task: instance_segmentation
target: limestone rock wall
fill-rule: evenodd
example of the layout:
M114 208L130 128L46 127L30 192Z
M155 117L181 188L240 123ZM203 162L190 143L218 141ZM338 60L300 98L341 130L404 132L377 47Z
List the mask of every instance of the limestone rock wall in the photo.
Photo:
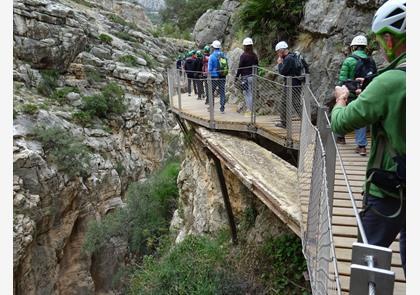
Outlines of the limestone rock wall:
M89 220L99 220L110 210L123 205L125 191L130 183L144 179L173 153L179 153L182 145L177 127L172 115L167 112L167 90L165 69L170 63L172 57L190 48L192 43L180 41L170 43L166 38L154 38L147 27L134 24L125 26L110 19L109 15L119 13L126 21L130 21L123 11L109 10L94 3L88 6L69 0L15 0L13 13L14 27L14 62L13 66L14 90L13 154L14 174L14 294L110 294L112 277L125 259L126 248L123 241L113 241L111 246L94 257L81 251ZM88 175L84 177L71 177L47 156L45 147L33 137L34 127L39 125L61 128L82 139L83 143L89 149ZM102 119L95 118L90 125L82 125L72 116L81 110L84 96L99 94L112 81L123 89L126 111L119 115L114 114ZM48 94L40 90L54 78L53 92ZM58 98L52 94L70 87L75 89ZM112 37L111 41L101 40L101 33ZM56 71L53 77L45 74L45 70ZM128 63L123 59L129 55L135 59Z
M232 34L231 29L232 27L231 18L236 8L240 5L239 1L225 0L222 5L221 9L216 10L210 9L205 12L198 20L195 25L192 35L198 47L202 47L208 44L211 44L214 40L218 40L222 42L223 48L228 48L232 40Z
M380 0L350 0L326 1L308 0L305 5L304 16L300 24L300 29L303 33L299 35L295 48L302 52L310 65L311 80L312 88L321 101L329 99L337 81L340 68L343 61L348 53L348 48L351 41L355 36L361 34L365 35L369 34L373 17L376 9L386 1ZM373 57L379 66L383 66L386 62L379 52L374 52Z
M214 162L206 153L200 143L194 141L194 150L188 149L178 177L178 184L180 197L178 207L172 219L171 228L176 237L176 242L180 242L188 235L196 235L214 233L221 229L229 227L228 219ZM231 205L238 230L242 232L248 242L261 242L268 238L290 229L255 196L232 172L222 165L224 175ZM228 140L234 145L240 145L244 140L232 136L224 135L224 140ZM288 173L276 177L295 177L289 165L285 164ZM295 188L285 188L283 193L287 194ZM258 151L256 154L247 156L258 158ZM245 220L252 214L251 221ZM246 156L240 159L247 162ZM215 134L213 140L218 139Z

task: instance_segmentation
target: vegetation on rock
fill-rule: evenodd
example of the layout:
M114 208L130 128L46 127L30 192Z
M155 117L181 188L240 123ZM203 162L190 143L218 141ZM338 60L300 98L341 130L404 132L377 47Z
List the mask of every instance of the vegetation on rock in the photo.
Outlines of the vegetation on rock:
M80 176L84 177L88 176L89 160L90 153L88 147L84 144L82 139L75 136L70 132L62 128L43 126L36 126L33 131L35 139L40 141L47 156L51 161L57 165L59 171L66 173L71 177Z
M239 14L239 22L243 29L253 38L255 46L259 53L261 58L273 57L273 50L276 43L281 40L285 40L292 41L297 36L298 26L303 16L304 0L294 0L290 1L282 0L245 0L241 6Z
M209 9L216 9L222 4L223 0L165 0L165 8L160 13L163 24L161 25L161 29L159 30L159 34L177 38L190 40L191 39L190 35L197 20Z

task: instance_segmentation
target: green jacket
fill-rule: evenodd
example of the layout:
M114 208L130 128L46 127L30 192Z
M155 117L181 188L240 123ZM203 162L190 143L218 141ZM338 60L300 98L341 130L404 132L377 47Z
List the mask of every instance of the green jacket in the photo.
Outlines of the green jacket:
M354 79L355 72L355 68L357 63L357 61L354 57L348 56L344 61L341 67L339 77L339 85L342 85L342 81L343 82L348 79ZM357 50L352 53L353 54L362 58L366 58L369 56L362 50Z
M406 153L406 76L404 71L393 69L406 61L406 54L404 53L385 69L379 72L379 74L358 97L358 99L350 103L345 107L336 105L332 112L332 129L335 133L344 134L365 126L372 125L372 142L370 155L368 163L367 170L371 169L376 153L377 145L376 138L379 128L379 123L381 121L389 142L394 149L396 153L401 155ZM396 166L394 161L385 149L381 168L390 171L396 171ZM378 197L383 197L384 193L375 185L371 183L369 194Z

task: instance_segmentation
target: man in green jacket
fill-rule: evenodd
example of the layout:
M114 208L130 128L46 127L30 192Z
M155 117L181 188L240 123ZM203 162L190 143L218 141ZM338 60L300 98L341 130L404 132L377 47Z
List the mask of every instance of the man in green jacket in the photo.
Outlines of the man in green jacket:
M395 162L392 154L396 154L399 158L404 158L404 184L400 186L399 194L393 194L378 185L374 185L369 178L365 181L364 204L364 209L361 214L362 222L369 244L389 247L399 233L400 237L400 250L403 267L405 272L405 252L406 230L405 205L405 187L406 117L406 81L405 77L406 45L406 0L389 0L382 5L375 14L372 25L372 29L385 53L387 60L391 63L388 67L380 72L360 95L357 99L347 105L347 100L349 96L349 90L344 86L336 86L335 91L336 104L332 112L332 130L337 133L344 134L361 127L372 125L372 146L367 171L379 164L381 171L394 172L403 166ZM386 136L388 142L384 148L383 140ZM376 159L378 154L380 159Z
M346 80L353 80L361 77L356 77L356 66L359 60L362 62L362 59L370 61L365 51L367 44L367 37L360 35L354 37L350 45L352 54L345 59L342 65L339 76L339 85L343 85ZM366 148L367 144L366 131L366 127L361 128L357 129L356 128L355 133L356 153L358 153L362 156L366 156ZM370 64L373 68L371 69L366 69L371 71L370 75L376 73L376 66L372 59ZM345 144L345 139L344 135L337 135L337 142L340 143ZM349 101L350 102L355 99L356 99L356 95L350 92Z

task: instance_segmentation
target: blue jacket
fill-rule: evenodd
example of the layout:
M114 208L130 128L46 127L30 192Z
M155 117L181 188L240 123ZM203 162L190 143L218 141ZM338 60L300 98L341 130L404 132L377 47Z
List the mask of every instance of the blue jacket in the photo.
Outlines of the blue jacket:
M217 78L220 77L219 68L219 56L225 57L224 53L219 50L221 49L215 49L213 53L211 54L209 59L208 66L209 73L211 73L211 77Z

